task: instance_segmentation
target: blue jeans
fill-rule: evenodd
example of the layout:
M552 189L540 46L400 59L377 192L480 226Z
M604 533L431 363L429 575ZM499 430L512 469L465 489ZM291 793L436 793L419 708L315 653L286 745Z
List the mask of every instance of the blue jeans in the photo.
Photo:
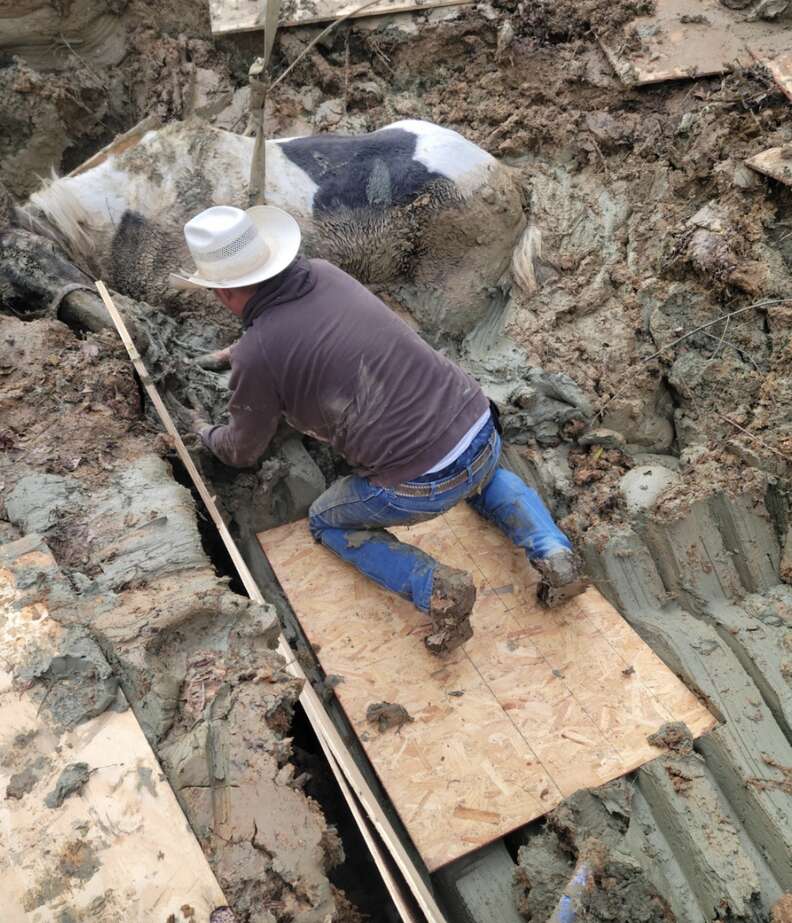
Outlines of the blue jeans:
M442 471L408 482L430 486L432 492L426 496L412 496L393 488L379 487L364 477L350 476L338 480L313 503L309 512L309 524L313 537L380 585L408 599L423 612L429 611L436 560L418 548L400 541L386 530L387 526L406 525L429 520L449 510L464 499L481 515L498 526L515 545L524 549L530 560L542 559L554 552L571 549L571 543L555 523L538 494L517 476L499 465L502 440L490 420L462 456ZM473 474L470 466L489 442L492 447L490 460ZM466 480L451 489L444 489L443 483L463 471L467 472Z

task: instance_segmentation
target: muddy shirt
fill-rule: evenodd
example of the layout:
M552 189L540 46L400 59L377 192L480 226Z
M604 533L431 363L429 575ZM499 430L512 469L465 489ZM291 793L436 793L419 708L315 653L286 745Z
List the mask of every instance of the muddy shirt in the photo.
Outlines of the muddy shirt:
M356 280L326 261L298 258L285 272L261 284L243 311L244 334L231 353L230 424L210 427L201 434L206 445L226 464L242 468L253 465L267 448L282 416L296 429L330 444L357 472L386 487L420 476L448 453L489 406L476 380L429 346L388 307Z

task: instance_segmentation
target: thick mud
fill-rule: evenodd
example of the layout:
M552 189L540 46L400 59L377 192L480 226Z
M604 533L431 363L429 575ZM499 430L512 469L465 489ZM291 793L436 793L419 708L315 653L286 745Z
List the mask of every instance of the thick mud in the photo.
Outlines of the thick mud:
M267 123L272 137L327 131L363 132L402 118L423 118L456 129L510 166L522 190L526 227L485 319L450 324L443 304L424 303L415 322L476 374L501 408L510 462L535 483L581 551L592 579L667 663L707 701L724 725L693 747L679 728L665 728L659 760L629 778L573 797L522 837L514 853L515 906L525 920L547 921L592 839L604 856L579 919L594 921L780 921L789 918L792 736L792 546L787 499L792 455L792 367L788 333L792 307L792 190L745 167L747 156L792 142L791 104L761 65L722 76L629 90L617 79L594 37L652 10L647 2L503 2L345 24L314 48L267 100ZM303 786L327 799L327 787L304 779L292 759L290 729L298 690L273 650L275 615L248 605L212 567L223 559L215 542L198 528L193 501L115 335L101 330L88 278L29 232L5 230L0 241L0 537L41 533L64 574L50 596L56 616L73 627L74 646L50 664L26 664L30 678L45 684L56 670L65 680L46 706L67 723L114 704L115 683L123 688L241 921L357 920L360 913L334 885L345 848ZM247 70L261 37L212 40L203 4L91 3L71 3L33 42L31 28L0 34L0 213L4 219L51 168L65 173L148 114L174 120L196 115L233 132L247 131ZM302 514L343 466L324 449L285 432L258 471L231 472L194 447L196 458L244 547L255 532ZM227 397L227 376L198 368L193 358L231 342L238 330L217 311L121 299L154 377L175 411L195 401L220 420ZM281 32L275 46L275 72L296 59L318 28ZM75 769L52 799L77 797L86 768ZM374 919L389 918L385 900L369 905L360 888L354 896ZM81 684L78 673L94 653L104 665ZM19 798L31 780L20 771L6 797ZM354 855L355 878L377 874ZM301 754L299 762L321 772L316 756ZM394 309L406 310L398 292L387 293Z

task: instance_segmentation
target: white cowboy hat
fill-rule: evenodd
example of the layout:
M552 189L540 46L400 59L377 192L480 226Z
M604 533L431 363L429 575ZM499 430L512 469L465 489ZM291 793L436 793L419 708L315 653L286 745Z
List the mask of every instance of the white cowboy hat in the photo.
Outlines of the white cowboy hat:
M287 267L297 255L300 246L301 232L295 218L275 206L255 206L245 210L229 206L214 206L205 210L190 220L184 227L185 240L196 267L195 273L171 274L171 282L179 288L236 288L254 284L273 277Z

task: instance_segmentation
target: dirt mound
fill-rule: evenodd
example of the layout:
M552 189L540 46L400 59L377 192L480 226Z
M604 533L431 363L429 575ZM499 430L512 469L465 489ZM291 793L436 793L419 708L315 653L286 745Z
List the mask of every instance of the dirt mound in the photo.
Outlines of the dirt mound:
M493 293L493 315L461 343L449 343L484 379L504 408L510 436L572 534L604 547L615 530L646 515L629 508L625 480L639 468L641 497L656 486L652 524L701 513L698 502L719 493L757 507L769 495L781 524L792 449L792 380L788 332L792 308L792 190L750 172L743 160L763 149L792 142L788 100L761 68L637 90L620 85L593 36L650 9L642 2L519 3L508 1L342 27L315 47L270 97L267 113L271 134L372 130L398 118L421 117L454 128L509 164L521 183L528 227L520 244L511 291ZM293 767L288 733L296 690L268 645L266 626L217 576L203 547L191 503L152 448L157 444L125 355L112 335L75 333L47 311L29 313L3 289L0 343L0 475L4 492L3 533L36 528L45 534L79 602L61 616L88 622L114 666L230 896L252 921L263 906L280 922L320 911L339 921L357 915L324 874L342 852ZM233 131L246 130L246 71L260 36L212 42L204 4L182 3L166 7L137 3L72 7L92 41L76 46L68 26L49 63L17 41L0 63L0 180L15 197L25 196L51 166L66 172L150 111L170 120L201 111ZM695 754L669 755L637 785L622 783L572 797L522 849L515 894L526 920L549 918L589 836L604 844L606 861L582 920L664 921L671 918L666 902L706 904L714 893L734 919L767 919L738 834L723 818ZM185 382L202 389L203 402L219 409L224 393L183 363L226 331L202 331L199 314L166 314L152 307L152 371L184 395ZM296 510L274 501L270 481L292 477L307 455L301 443L259 472L234 475L209 467L219 496L243 518L273 524ZM545 418L530 421L531 366L572 376L587 410L559 425ZM670 846L657 837L656 815L672 826L688 809L705 844L690 868L717 863L713 887L697 874L695 896L673 862L652 868L651 855L689 856L684 836ZM296 59L318 29L283 31L275 44L275 72ZM684 654L715 661L721 650L709 634L690 655L693 618L684 617ZM740 653L764 691L781 642L765 661ZM757 625L743 631L720 626L729 644L756 643ZM785 620L761 597L757 620ZM144 507L142 482L157 484L157 502ZM679 597L692 585L680 551ZM212 767L219 761L237 787L220 785ZM213 825L231 797L229 829ZM337 473L334 459L318 454L325 475ZM713 829L694 811L711 803ZM728 689L741 669L736 661L725 671ZM240 811L239 792L261 812ZM120 35L125 42L115 67L112 48ZM306 497L324 480L302 480ZM117 26L110 43L102 23Z
M528 922L543 923L550 918L575 871L576 863L595 846L599 857L593 876L593 883L577 901L577 919L591 923L666 923L671 917L667 906L643 870L630 855L624 843L631 821L632 788L626 780L619 780L595 790L578 792L548 816L543 831L519 850L518 865L515 875L515 896L518 909Z

